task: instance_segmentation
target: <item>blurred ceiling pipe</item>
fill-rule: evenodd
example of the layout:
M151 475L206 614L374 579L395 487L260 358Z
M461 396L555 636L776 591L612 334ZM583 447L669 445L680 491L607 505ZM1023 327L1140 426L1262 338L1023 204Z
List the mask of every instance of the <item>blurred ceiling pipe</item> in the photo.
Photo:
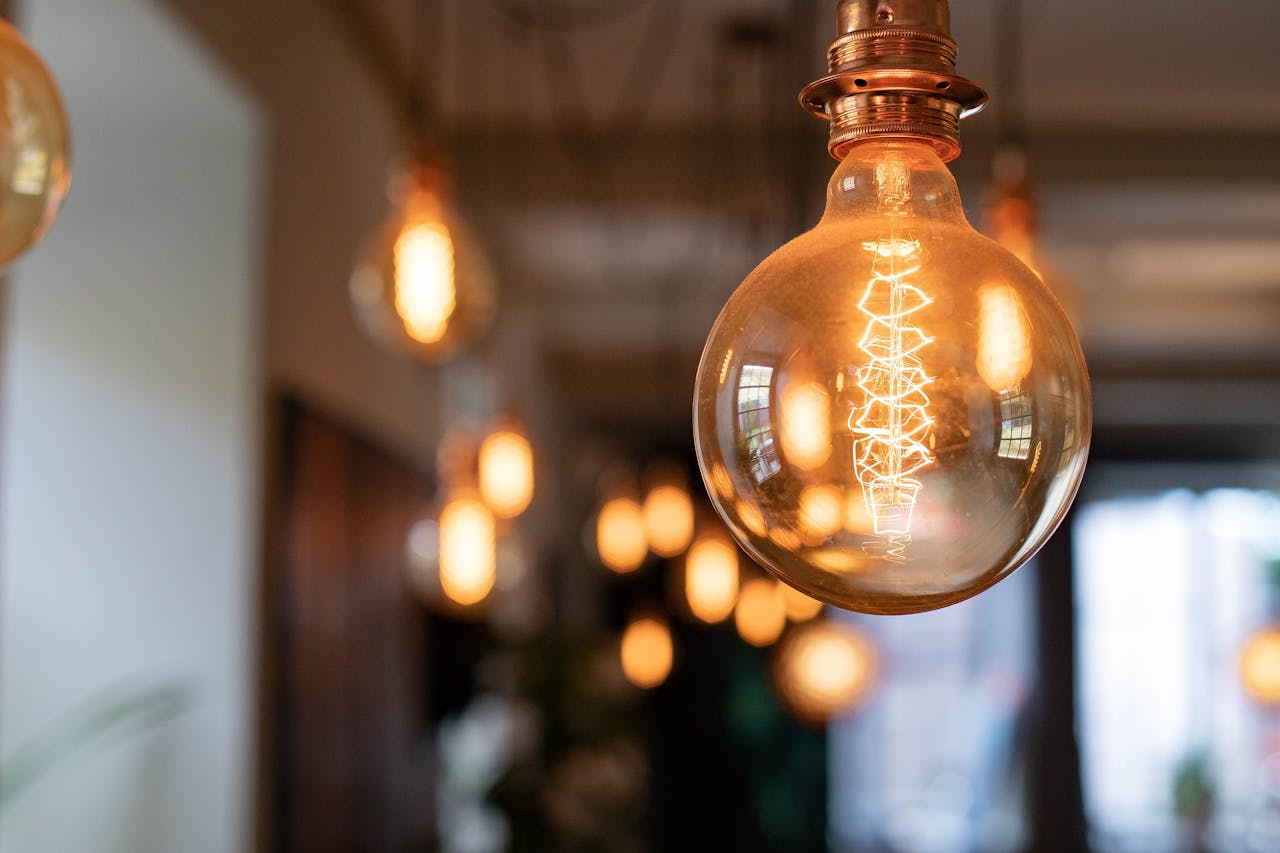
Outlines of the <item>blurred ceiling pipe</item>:
M389 113L402 122L407 133L416 132L418 116L407 114L405 104L413 104L418 98L411 68L400 63L388 32L362 0L328 0L328 4L337 16L359 58L365 65L387 107Z

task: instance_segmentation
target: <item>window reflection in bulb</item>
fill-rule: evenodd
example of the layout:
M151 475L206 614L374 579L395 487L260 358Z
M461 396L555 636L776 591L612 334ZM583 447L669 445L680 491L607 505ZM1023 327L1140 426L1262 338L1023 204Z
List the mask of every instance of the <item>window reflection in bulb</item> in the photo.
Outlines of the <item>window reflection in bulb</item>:
M1062 309L1040 280L1011 254L973 230L964 219L954 180L929 144L880 139L852 146L830 182L826 212L818 226L768 257L732 295L710 333L695 390L696 447L711 500L740 544L761 564L814 598L849 609L878 613L918 612L955 603L995 583L1029 558L1057 526L1073 498L1084 468L1091 422L1087 374L1078 343Z

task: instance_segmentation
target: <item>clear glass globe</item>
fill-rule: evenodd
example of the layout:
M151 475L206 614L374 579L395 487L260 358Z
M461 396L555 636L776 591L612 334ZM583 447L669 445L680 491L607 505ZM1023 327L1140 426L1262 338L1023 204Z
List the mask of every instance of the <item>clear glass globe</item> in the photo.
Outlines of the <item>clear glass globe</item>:
M71 182L70 133L66 113L57 86L44 62L15 28L0 20L0 266L6 265L40 239L54 221Z
M469 226L454 212L448 200L444 173L429 164L420 163L393 178L389 189L394 211L366 245L350 281L350 294L360 322L377 341L421 360L437 364L446 362L478 340L490 328L495 312L494 278L485 252Z
M766 259L733 294L713 326L697 374L694 405L696 450L713 504L743 548L785 582L822 601L850 610L888 614L931 610L968 598L1005 577L1034 554L1065 516L1083 473L1092 426L1087 369L1077 340L1059 303L1030 269L966 223L955 181L930 145L907 141L874 141L854 145L830 180L826 212L818 225Z

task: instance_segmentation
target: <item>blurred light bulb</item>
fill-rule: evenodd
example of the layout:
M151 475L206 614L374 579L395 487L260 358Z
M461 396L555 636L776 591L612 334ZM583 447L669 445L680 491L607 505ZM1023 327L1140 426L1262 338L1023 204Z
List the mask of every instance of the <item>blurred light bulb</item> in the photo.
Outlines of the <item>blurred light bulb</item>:
M481 495L497 517L504 519L514 518L523 513L530 504L534 491L534 464L532 448L528 440L515 429L503 429L489 434L481 444L478 455L479 483Z
M701 621L714 624L723 621L732 614L738 593L739 577L738 553L736 547L723 536L715 534L704 534L694 542L685 557L685 596L691 612Z
M785 638L774 660L775 683L782 700L796 716L811 723L822 723L848 712L861 703L873 686L876 670L876 656L873 647L861 634L849 625L824 620L797 627Z
M596 539L598 555L606 567L618 573L628 573L636 570L643 564L648 550L648 545L643 512L640 504L629 497L619 496L607 500L599 511L596 526Z
M745 582L739 591L737 603L734 611L735 625L741 638L749 644L758 647L768 646L778 639L786 625L786 613L784 605L776 591L777 583L771 579L756 577Z
M671 465L657 465L649 475L651 485L645 497L643 507L644 521L650 548L658 556L668 558L678 556L688 548L694 533L694 509L691 497L687 489L683 472Z
M57 86L45 63L16 29L0 20L0 194L0 266L6 265L40 239L56 218L70 183L70 132L64 106Z
M906 613L938 608L974 595L1009 574L1038 550L1064 516L1082 477L1090 434L1089 388L1083 357L1065 314L1040 280L1008 252L975 232L965 220L954 180L931 144L907 139L883 138L852 144L830 182L827 209L819 225L764 260L731 297L712 329L699 369L695 393L695 432L699 463L713 503L738 541L759 562L812 597L849 609L875 613ZM844 512L829 505L843 494Z
M495 520L489 508L478 498L465 496L452 498L444 507L439 521L439 571L441 588L446 596L455 603L465 606L477 604L485 599L493 588L496 577L496 547Z
M645 616L637 618L630 622L624 632L621 643L620 656L624 675L630 682L640 688L649 689L659 686L667 679L672 668L674 653L672 636L668 625L658 618Z
M392 182L392 195L396 210L368 244L350 282L351 295L361 321L375 337L433 363L446 361L488 329L494 310L492 276L487 260L466 225L448 208L442 171L420 162Z
M1258 702L1268 705L1280 704L1280 629L1270 628L1257 633L1249 640L1244 649L1240 661L1240 676L1245 689Z
M822 603L785 583L777 582L775 591L776 595L782 606L787 619L797 623L805 622L817 616L822 610Z

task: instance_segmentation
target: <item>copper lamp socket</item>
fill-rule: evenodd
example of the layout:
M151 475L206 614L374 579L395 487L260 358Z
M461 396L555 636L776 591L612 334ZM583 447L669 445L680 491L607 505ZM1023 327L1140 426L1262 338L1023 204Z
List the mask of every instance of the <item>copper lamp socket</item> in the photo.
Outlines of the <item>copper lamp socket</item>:
M853 144L872 137L917 139L931 143L945 162L956 158L960 152L958 120L981 109L988 97L982 89L954 72L957 46L951 38L948 0L840 0L837 10L838 35L828 51L830 74L806 87L800 95L801 104L812 113L832 123L828 149L839 160Z

